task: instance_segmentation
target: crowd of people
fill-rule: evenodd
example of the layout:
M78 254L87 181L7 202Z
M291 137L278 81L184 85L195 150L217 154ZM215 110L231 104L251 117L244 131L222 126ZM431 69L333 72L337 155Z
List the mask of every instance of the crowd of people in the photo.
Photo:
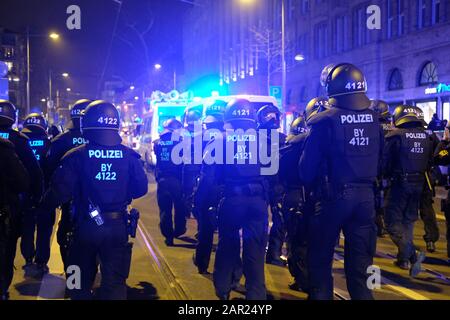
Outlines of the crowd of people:
M205 107L204 114L187 109L183 123L175 118L167 120L158 140L153 142L157 161L154 173L157 184L157 200L160 216L160 229L167 246L173 246L174 240L187 232L186 219L192 215L197 221L197 242L193 261L201 275L209 272L215 230L219 231L213 271L213 280L217 298L226 300L244 275L247 300L266 300L264 263L287 266L294 280L289 288L306 292L310 300L333 299L333 254L342 232L344 239L345 273L348 291L352 299L374 299L367 282L375 253L377 237L389 235L398 249L396 265L416 277L426 256L413 242L414 224L420 215L424 221L426 249L435 252L439 235L433 203L434 184L447 185L446 177L438 174L438 166L450 166L450 136L447 128L441 142L426 125L422 110L415 106L399 105L392 114L384 101L370 101L367 96L367 84L362 71L350 63L326 66L320 78L328 96L311 99L302 114L292 122L288 135L279 132L281 113L276 106L270 104L258 108L246 99L235 99L227 103L218 99ZM71 108L71 123L67 131L49 138L46 119L40 114L32 113L25 118L21 132L13 129L17 115L15 106L10 101L0 100L0 191L0 299L8 299L8 290L12 280L18 238L26 269L41 276L49 272L50 240L55 222L55 208L61 207L57 238L67 276L75 265L81 270L81 285L68 287L67 294L73 299L92 299L94 278L100 269L101 285L97 293L100 299L126 299L126 280L130 270L132 246L128 239L136 225L135 215L128 212L131 201L147 194L148 181L138 154L121 143L119 112L115 106L105 101L78 100ZM450 201L444 200L442 208L447 218L447 241L449 241ZM272 223L269 229L269 211Z

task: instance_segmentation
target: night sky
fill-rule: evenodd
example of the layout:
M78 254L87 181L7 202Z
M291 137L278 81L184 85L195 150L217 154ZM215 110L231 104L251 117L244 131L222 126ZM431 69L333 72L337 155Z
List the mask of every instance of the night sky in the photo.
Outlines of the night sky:
M0 25L17 32L25 33L28 25L31 34L45 35L54 30L61 35L61 41L53 42L47 37L32 37L31 42L31 65L32 69L31 80L32 105L38 104L41 98L48 96L48 73L50 69L54 75L54 88L62 91L69 86L74 93L79 93L84 97L93 98L98 97L102 87L100 80L104 71L104 80L117 79L138 86L150 83L153 70L146 72L147 68L153 69L154 63L160 63L167 68L181 68L182 46L182 30L181 25L182 13L189 9L190 5L178 0L123 0L115 35L113 38L114 25L120 6L117 0L0 0ZM66 21L69 16L66 12L66 8L73 3L81 7L81 30L67 30ZM63 72L67 72L71 75L70 79L64 79L59 75ZM111 46L109 63L106 64L108 52ZM141 34L151 25L146 35ZM148 55L145 54L145 45L148 49Z

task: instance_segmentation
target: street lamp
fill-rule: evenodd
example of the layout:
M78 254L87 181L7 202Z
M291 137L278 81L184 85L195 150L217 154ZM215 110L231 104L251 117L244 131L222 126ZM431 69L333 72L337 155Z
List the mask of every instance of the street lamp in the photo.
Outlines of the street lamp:
M49 34L49 37L53 40L58 40L60 37L60 35L54 32L53 32Z
M250 5L254 3L256 1L254 0L239 0L241 4L246 5Z
M71 88L66 88L66 90L67 92L71 92Z
M135 88L135 86L131 85L129 89L132 90L136 89Z
M66 73L62 73L62 75L64 78L68 78L69 76L69 74L65 72Z
M173 89L176 90L177 84L177 75L175 67L174 66L173 75ZM158 72L162 67L162 65L158 63L154 65L154 67Z
M298 62L303 61L305 60L305 58L303 54L302 54L298 54L294 57L295 61L300 61Z
M26 38L27 46L26 44L27 56L27 73L26 90L27 102L26 107L27 105L26 113L28 114L30 111L30 37L45 37L45 35L41 35L31 34L29 32L29 27L27 27ZM47 36L54 41L57 41L60 37L60 35L54 32L52 32ZM50 94L49 101L51 101L51 92Z

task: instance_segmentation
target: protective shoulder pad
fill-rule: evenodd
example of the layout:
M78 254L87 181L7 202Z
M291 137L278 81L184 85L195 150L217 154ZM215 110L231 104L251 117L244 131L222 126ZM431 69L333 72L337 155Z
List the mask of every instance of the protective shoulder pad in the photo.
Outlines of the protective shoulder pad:
M8 140L1 138L0 139L0 146L3 147L7 148L14 149L14 144Z
M308 124L309 126L313 126L324 123L324 122L328 121L329 118L334 110L332 109L319 113L311 118Z
M81 155L84 151L86 147L86 145L80 145L80 146L73 148L66 153L62 158L61 160L66 160L64 159L75 157Z
M123 146L125 151L128 152L129 155L134 157L138 159L141 159L141 157L136 151L131 148L127 146L121 145Z

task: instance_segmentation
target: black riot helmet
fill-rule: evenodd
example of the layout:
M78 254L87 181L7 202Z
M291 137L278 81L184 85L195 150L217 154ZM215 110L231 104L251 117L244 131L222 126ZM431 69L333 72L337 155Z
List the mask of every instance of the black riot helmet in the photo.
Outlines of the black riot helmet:
M391 120L392 116L390 113L389 109L389 105L384 101L380 100L372 100L371 102L370 109L376 112L379 116L380 121L387 122Z
M349 63L336 64L334 67L327 66L322 73L322 78L327 77L321 82L325 85L328 97L333 100L332 104L339 108L354 110L363 110L369 108L370 104L370 101L366 95L367 89L367 83L364 75L360 69Z
M301 134L307 132L307 127L305 119L303 116L300 116L293 120L293 121L290 126L290 129L289 134L292 135L296 136Z
M195 124L193 123L200 121L202 116L200 112L198 110L192 109L191 110L187 110L185 116L185 124L187 127L191 127Z
M258 128L263 129L279 129L280 127L280 123L281 113L280 111L277 107L272 104L269 104L262 107L258 110L257 115Z
M68 126L69 129L79 129L80 127L80 120L83 114L83 112L92 101L93 100L85 99L81 99L77 101L76 101L72 107L70 109L70 114L71 122Z
M0 126L5 126L10 127L15 123L16 119L16 108L10 101L6 100L0 100Z
M215 100L214 102L206 106L205 111L205 116L203 120L203 123L207 124L208 123L220 121L223 122L223 118L227 104L225 101L221 100Z
M235 99L230 101L227 105L224 115L224 122L231 124L233 128L240 128L244 129L249 128L256 128L256 111L251 102L245 99Z
M173 132L182 128L183 126L181 122L175 118L171 118L165 121L164 120L163 127L164 129L161 133L161 135L169 132Z
M23 125L24 129L26 129L29 131L40 131L45 133L46 132L48 127L47 122L43 115L39 113L32 113L28 115L27 115L24 121Z
M85 110L81 119L81 129L84 137L91 142L106 146L112 146L119 145L122 140L119 134L120 120L120 116L116 107L111 103L101 100L97 100L90 103Z
M424 116L423 111L419 108L415 106L400 105L394 110L393 119L395 127L416 126L424 126L427 124L424 120Z
M310 120L317 114L326 110L330 109L331 106L328 99L324 97L319 97L312 99L307 105L305 109L305 118L306 124L309 124Z
M219 129L223 129L224 119L223 121L225 111L227 104L225 101L221 100L215 100L214 102L206 106L205 111L205 115L203 119L203 124L205 125L206 129L215 128Z

